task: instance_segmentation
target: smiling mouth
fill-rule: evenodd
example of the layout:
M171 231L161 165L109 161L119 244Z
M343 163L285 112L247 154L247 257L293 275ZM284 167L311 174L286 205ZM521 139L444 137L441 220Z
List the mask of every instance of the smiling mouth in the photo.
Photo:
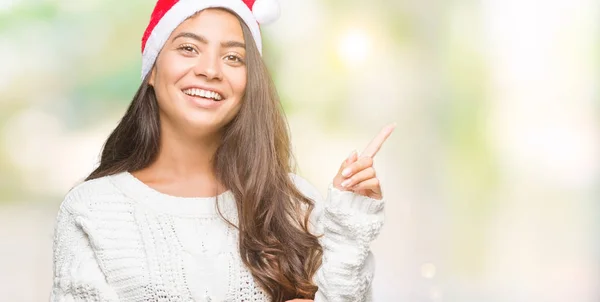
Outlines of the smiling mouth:
M194 88L190 88L192 89L186 89L181 91L185 94L194 97L198 97L208 99L215 101L220 101L224 99L223 96L216 92L202 89Z

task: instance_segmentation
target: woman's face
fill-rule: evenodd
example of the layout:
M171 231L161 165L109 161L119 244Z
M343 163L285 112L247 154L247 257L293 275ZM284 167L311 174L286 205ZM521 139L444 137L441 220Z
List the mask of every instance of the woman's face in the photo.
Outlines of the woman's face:
M149 84L154 87L160 111L161 124L167 124L197 134L214 133L234 118L240 108L247 82L245 42L240 22L234 15L226 11L217 9L206 9L180 24L173 32L165 43L157 58L155 65L151 72Z

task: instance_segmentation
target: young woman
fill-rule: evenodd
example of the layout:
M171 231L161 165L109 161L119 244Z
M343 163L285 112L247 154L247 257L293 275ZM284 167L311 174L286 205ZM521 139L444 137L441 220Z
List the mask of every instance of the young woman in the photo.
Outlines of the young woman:
M261 57L261 40L258 22L268 21L277 10L268 0L158 0L142 42L143 56L142 83L123 118L105 143L99 167L66 195L58 213L54 243L54 279L51 301L286 301L297 299L320 301L370 301L374 264L369 245L383 225L383 201L372 159L394 127L385 127L360 156L355 151L343 162L324 201L308 182L293 173L288 129L276 92Z

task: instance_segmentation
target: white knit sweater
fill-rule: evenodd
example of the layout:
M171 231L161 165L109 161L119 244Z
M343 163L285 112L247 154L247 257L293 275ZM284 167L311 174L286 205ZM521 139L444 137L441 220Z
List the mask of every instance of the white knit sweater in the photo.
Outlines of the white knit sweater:
M239 222L232 192L228 191L216 197L185 198L166 195L151 188L126 171L118 174L84 182L70 191L62 202L57 218L54 241L54 280L50 301L224 301L239 302L271 301L257 284L241 260L238 249L237 230L226 223L215 209L217 199L222 215L235 224ZM371 301L371 285L374 273L374 261L369 246L378 233L383 223L383 201L369 198L330 187L327 200L322 200L317 190L301 177L291 174L294 182L301 192L317 202L310 219L311 232L325 235L319 239L324 251L322 264L314 279L319 288L314 301Z

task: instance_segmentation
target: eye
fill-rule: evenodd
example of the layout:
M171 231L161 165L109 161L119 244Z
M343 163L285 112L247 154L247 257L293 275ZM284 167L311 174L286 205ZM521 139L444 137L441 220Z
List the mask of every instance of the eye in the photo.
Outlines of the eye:
M231 54L231 55L224 56L227 61L231 61L237 63L244 63L243 59L240 56Z
M180 46L176 49L183 51L185 53L198 53L194 46L187 44L185 44Z

